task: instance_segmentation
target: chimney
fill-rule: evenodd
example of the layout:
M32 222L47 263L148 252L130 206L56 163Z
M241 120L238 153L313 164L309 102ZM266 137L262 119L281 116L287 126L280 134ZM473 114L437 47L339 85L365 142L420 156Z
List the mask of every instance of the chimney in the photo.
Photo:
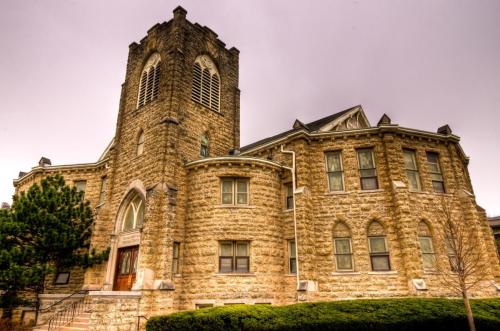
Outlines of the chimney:
M41 157L41 158L38 163L40 167L49 166L51 165L51 161L50 159L45 157Z
M445 135L449 135L452 134L452 131L448 124L445 125L438 128L437 133Z

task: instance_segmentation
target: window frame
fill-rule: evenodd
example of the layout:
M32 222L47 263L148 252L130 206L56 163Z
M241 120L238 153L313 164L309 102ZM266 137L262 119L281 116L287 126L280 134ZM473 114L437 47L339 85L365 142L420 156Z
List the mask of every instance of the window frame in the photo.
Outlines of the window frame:
M172 251L172 274L175 275L180 274L179 266L180 252L180 247L181 243L177 241L175 241L173 242Z
M220 177L220 192L221 196L220 199L221 205L226 206L248 206L250 203L250 190L249 186L250 182L249 178L243 177ZM246 203L238 203L238 194L242 194L245 193L246 195ZM246 192L239 192L238 189L238 183L244 182L246 187ZM231 192L224 192L224 182L231 182ZM228 194L231 193L231 203L224 203L224 194Z
M242 240L222 240L218 242L218 259L219 263L218 268L218 273L225 274L246 274L250 273L250 241ZM223 271L222 266L221 259L231 259L231 271ZM232 255L222 255L222 244L231 244ZM247 268L246 271L238 271L238 259L242 259L246 260L246 264ZM246 247L246 255L238 255L237 246L245 243Z
M217 67L212 59L206 55L200 55L195 60L193 64L192 74L191 95L191 100L209 109L218 113L221 113L220 105L221 103L221 78Z
M325 164L325 169L327 176L328 188L329 192L341 192L345 191L344 172L343 164L342 151L340 150L336 150L332 151L328 151L324 152ZM328 155L330 154L335 155L339 155L340 166L340 170L336 170L332 171L329 170ZM337 175L335 174L340 174L341 184L341 189L337 190L332 188L330 184L330 176L333 175Z
M209 157L209 144L210 146L209 138L207 133L203 133L200 140L200 157L204 158Z
M284 203L285 207L285 210L293 210L294 200L293 186L293 182L289 182L284 184L285 192L285 199Z
M335 263L336 271L341 272L350 272L354 271L354 262L353 255L352 238L350 237L335 237L333 238L334 244L334 249ZM338 253L337 250L337 241L340 240L348 240L349 244L349 253ZM351 268L340 268L339 265L339 257L341 256L349 256L350 258L351 264Z
M151 54L143 68L139 77L139 86L138 90L137 99L136 109L138 109L157 99L159 94L159 82L161 74L161 57L158 52L154 52L156 53Z
M438 152L430 151L426 151L427 167L429 175L430 174L432 191L436 193L446 193L446 189L443 172L440 163L440 155ZM442 189L442 191L436 190L435 183L440 183L440 185ZM432 162L429 160L429 156L435 156L437 162ZM433 171L432 166L433 165L437 166L436 167L437 171ZM436 180L436 178L440 178L440 180Z
M144 216L146 207L145 202L140 195L136 194L129 200L125 209L121 217L121 232L124 232L136 230L142 228L144 221ZM133 216L133 223L131 228L125 228L125 222L130 208L132 208ZM142 223L138 225L139 213L142 206ZM139 202L136 207L134 203L137 199Z
M136 150L135 148L136 154L135 152L137 158L139 156L143 154L144 154L145 137L144 130L141 129L137 137L136 144Z
M297 274L297 259L296 254L295 239L289 239L288 241L287 239L288 257L288 274L295 275ZM294 261L293 263L291 262Z
M368 242L369 254L370 258L371 270L375 272L383 272L392 271L391 266L389 249L387 239L388 238L384 235L376 235L372 236L368 236ZM383 252L372 252L372 247L371 239L384 239L385 251ZM374 268L373 259L376 257L386 257L388 269L376 269Z
M105 200L106 189L107 183L107 176L103 176L102 178L101 176L101 185L99 195L99 205L103 204Z
M422 191L421 179L420 176L418 163L417 158L417 151L414 149L407 148L403 148L403 159L408 182L408 187L410 191L417 192ZM405 160L405 155L411 155L412 162L415 169L411 169L407 167L406 158ZM410 179L410 173L415 175L416 176L417 184L417 188L412 187L412 183Z
M68 271L58 271L55 275L53 283L53 285L57 286L62 285L67 285L69 282L71 275L72 274ZM64 281L58 281L60 275L67 275L67 279L66 277Z
M434 271L437 269L436 260L436 253L435 253L433 241L431 236L418 236L419 246L420 244L420 250L422 258L422 267L424 271ZM422 240L428 240L429 245L431 250L431 252L424 252L422 242ZM425 256L431 256L432 266L430 266L426 267Z
M361 190L367 191L374 190L378 190L380 187L378 180L378 174L375 159L374 147L365 147L361 148L357 148L356 150L360 180L360 186ZM371 157L372 168L361 168L360 154L364 151L370 151ZM375 179L376 188L365 188L365 186L363 183L363 179ZM371 176L367 176L363 175L364 170L365 171L370 171L371 169L374 173L375 174Z
M87 180L77 180L73 181L73 184L77 191L77 192L81 192L81 200L83 201L85 198L86 188L87 184Z

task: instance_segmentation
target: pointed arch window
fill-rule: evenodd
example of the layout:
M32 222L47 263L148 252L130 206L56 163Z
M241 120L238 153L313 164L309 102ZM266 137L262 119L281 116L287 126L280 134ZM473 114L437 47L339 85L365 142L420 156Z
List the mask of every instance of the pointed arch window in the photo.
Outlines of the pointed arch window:
M144 150L144 139L145 141L144 135L144 131L141 130L138 136L136 150L136 155L138 156L142 154Z
M140 196L136 194L130 201L128 205L125 210L124 216L121 229L122 231L126 231L142 227L144 219L144 203Z
M354 271L353 255L351 233L350 229L344 222L339 222L334 226L333 231L334 251L336 266L336 271Z
M161 59L159 53L153 53L149 58L144 67L141 76L138 97L137 108L141 107L158 97L159 90L160 68L160 63Z
M369 252L372 270L373 271L388 271L391 269L390 266L389 251L386 238L385 231L383 227L380 223L376 221L372 221L368 228L368 236Z
M436 270L436 261L431 232L429 227L425 221L420 221L418 228L418 239L420 246L422 256L423 270L429 271Z
M207 133L204 133L201 138L200 149L200 156L203 157L208 157L209 155L209 138Z
M193 74L192 93L191 97L193 101L197 102L215 111L219 112L220 108L220 79L218 71L212 60L207 55L201 55L196 58L193 68Z

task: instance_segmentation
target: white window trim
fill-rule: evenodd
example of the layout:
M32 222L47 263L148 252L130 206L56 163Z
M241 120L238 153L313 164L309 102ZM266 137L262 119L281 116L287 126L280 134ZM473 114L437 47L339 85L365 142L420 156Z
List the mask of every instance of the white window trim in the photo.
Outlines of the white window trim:
M387 236L383 235L376 235L372 236L368 236L368 241L369 255L371 271L374 272L387 272L392 271L392 266L391 262L389 246L388 245ZM383 256L387 255L388 260L389 268L388 270L373 270L372 258L372 254L382 254L379 256ZM383 238L386 251L384 252L376 253L372 252L371 244L371 240L369 240L373 238ZM376 256L378 255L373 255Z
M354 272L355 269L354 264L354 256L352 244L352 237L335 237L333 238L334 244L334 251L335 263L336 271L339 272ZM346 240L346 238L349 242L350 250L351 264L352 268L350 269L340 269L338 265L337 256L338 255L348 255L346 254L337 254L336 247L337 243L335 242L338 240Z
M431 236L418 236L419 246L420 244L420 250L422 262L422 267L424 271L435 271L437 270L436 259L436 255L432 238ZM432 251L432 253L424 253L422 249L420 239L424 239L428 240ZM425 268L424 259L424 255L431 255L433 258L433 267L431 268Z
M358 164L359 178L360 190L363 191L373 191L380 190L379 173L378 175L377 164L375 158L374 147L363 147L361 148L357 148L356 151L356 156ZM359 152L365 150L370 150L373 166L373 168L372 168L375 172L375 176L365 177L361 176L361 171L364 170L372 170L370 169L362 169L361 167L360 156ZM377 185L377 189L364 189L362 183L362 179L365 178L372 178L375 177Z
M403 148L403 159L405 166L405 170L407 174L408 185L409 191L414 192L418 192L422 191L422 186L420 173L420 169L417 158L417 151L414 149L407 148ZM418 187L416 189L412 188L411 189L410 180L408 176L408 171L416 172L417 176L417 185ZM408 169L406 166L406 162L404 159L406 153L411 153L413 164L414 162L415 168L416 169Z
M328 191L331 192L337 193L341 192L345 192L344 170L343 165L343 161L342 152L341 150L337 150L335 151L326 151L324 152L325 164L325 168L327 179L328 187ZM329 173L330 173L328 169L328 161L327 154L335 154L333 153L338 153L340 157L340 169L342 184L342 190L333 190L330 186Z
M243 206L249 206L250 204L250 182L249 178L241 177L221 177L220 180L220 200L221 206L232 206L236 207ZM237 182L240 181L244 181L246 182L246 186L247 202L243 204L241 204L237 203ZM232 183L232 201L229 205L229 203L224 203L223 200L223 182L226 181L231 181Z

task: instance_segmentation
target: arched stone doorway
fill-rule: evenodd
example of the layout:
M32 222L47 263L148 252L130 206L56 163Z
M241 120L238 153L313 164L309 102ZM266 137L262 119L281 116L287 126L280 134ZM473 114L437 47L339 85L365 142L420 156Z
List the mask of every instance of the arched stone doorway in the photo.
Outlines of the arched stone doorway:
M116 220L113 234L111 238L111 254L108 262L106 280L104 290L123 291L131 291L136 280L138 268L138 261L140 257L139 251L141 236L141 232L144 221L145 201L145 191L141 185L129 190L122 202Z

